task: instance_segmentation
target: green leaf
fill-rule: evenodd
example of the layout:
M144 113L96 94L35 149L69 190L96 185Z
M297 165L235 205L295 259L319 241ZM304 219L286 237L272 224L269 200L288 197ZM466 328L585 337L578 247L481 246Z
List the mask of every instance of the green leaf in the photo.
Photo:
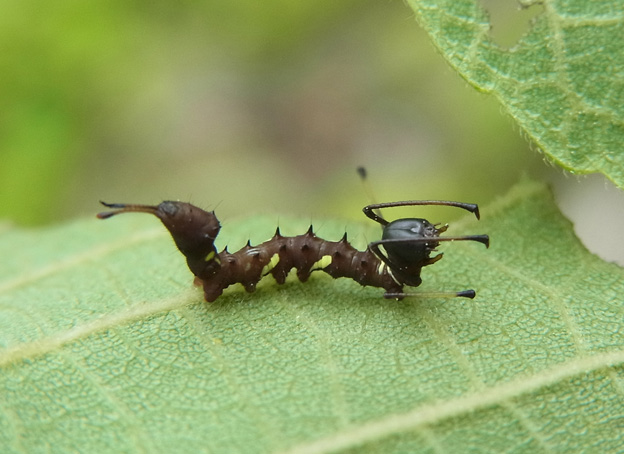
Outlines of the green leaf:
M424 270L422 290L477 289L476 300L411 298L400 302L383 300L380 289L364 288L350 280L333 280L320 272L303 285L295 280L279 287L267 277L254 295L235 288L211 305L206 304L164 228L154 218L137 214L104 221L90 219L43 230L4 229L0 235L0 346L1 387L0 446L3 453L40 452L178 452L388 452L614 452L621 448L624 342L623 317L624 270L589 254L573 235L570 223L559 214L548 191L540 185L523 183L489 207L482 207L482 222L467 216L452 224L448 233L489 233L492 247L464 243L446 244L444 260ZM245 221L224 221L222 235L234 248L243 244L251 231L254 242L273 233L275 218L266 216ZM360 245L379 236L377 225L348 226L350 237ZM319 236L338 239L345 225L341 221L315 223ZM307 223L280 219L284 234L300 233Z
M530 1L524 4L543 4L543 12L536 17L528 32L510 49L503 49L492 40L488 15L477 0L408 0L419 22L431 37L436 47L461 76L481 91L494 94L527 135L555 162L571 172L582 173L602 172L619 187L624 189L624 154L620 151L624 140L624 16L624 3L611 1L557 0L544 2Z

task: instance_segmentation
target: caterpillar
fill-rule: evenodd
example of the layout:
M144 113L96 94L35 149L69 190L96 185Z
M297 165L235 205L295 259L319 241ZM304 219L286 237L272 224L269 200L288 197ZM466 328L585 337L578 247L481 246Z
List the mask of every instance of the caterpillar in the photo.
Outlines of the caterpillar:
M220 223L213 211L205 211L189 203L174 201L164 201L156 206L146 205L100 202L112 211L99 212L97 218L106 219L118 214L132 212L142 212L155 215L169 231L177 247L185 257L189 268L195 277L195 283L202 286L206 302L214 302L230 284L241 283L247 292L253 292L258 282L265 276L272 275L278 284L283 284L291 269L295 269L299 280L304 283L313 271L320 270L334 278L349 277L363 286L371 286L384 289L384 298L397 299L417 295L440 296L475 297L475 290L465 290L457 292L413 293L404 293L404 286L416 287L421 284L421 269L442 259L442 253L432 256L441 241L476 241L489 247L489 235L472 235L456 237L439 237L448 228L448 224L441 226L420 218L402 218L389 222L381 216L379 209L402 206L439 205L461 208L474 214L479 219L479 210L476 204L449 201L429 200L411 200L367 205L363 210L365 215L382 226L383 231L381 240L371 242L365 251L356 250L347 240L346 232L340 242L328 241L316 236L311 226L305 234L291 237L282 236L278 228L271 239L253 247L249 241L245 247L234 253L227 252L227 248L218 253L214 243L221 227Z

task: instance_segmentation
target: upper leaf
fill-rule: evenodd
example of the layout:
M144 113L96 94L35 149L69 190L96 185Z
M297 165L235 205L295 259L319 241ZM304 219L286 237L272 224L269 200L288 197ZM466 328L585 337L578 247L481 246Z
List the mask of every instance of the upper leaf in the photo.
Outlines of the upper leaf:
M556 0L541 2L545 11L536 17L528 33L512 49L503 49L492 41L488 16L477 0L408 0L420 23L429 33L434 43L449 62L466 80L480 90L494 94L532 140L554 161L569 171L579 173L602 172L620 188L624 188L624 154L621 149L624 138L624 17L624 3L610 1Z
M473 287L478 293L476 300L412 298L400 302L381 299L382 291L320 274L304 284L294 281L280 287L267 278L253 295L234 288L210 306L203 302L180 255L159 222L142 214L103 222L93 219L45 230L4 230L0 235L0 387L0 445L2 452L281 452L297 446L296 452L326 452L368 445L371 452L613 452L621 447L622 387L624 332L621 328L624 271L593 256L581 246L543 187L524 183L490 207L481 207L481 223L468 216L450 225L449 234L489 233L493 247L464 243L444 244L445 259L423 271L423 290L455 290ZM254 243L272 235L275 219L266 217L242 222L224 222L221 245L242 246L252 231ZM350 226L348 231L359 247L380 235L378 225ZM316 224L318 235L336 240L342 235L343 221ZM307 222L280 220L281 233L291 235L304 232Z

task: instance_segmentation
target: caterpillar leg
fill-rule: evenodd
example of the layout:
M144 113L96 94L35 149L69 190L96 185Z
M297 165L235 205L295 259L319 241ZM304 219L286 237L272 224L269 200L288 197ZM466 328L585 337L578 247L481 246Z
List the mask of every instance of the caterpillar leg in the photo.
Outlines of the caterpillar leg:
M415 293L393 292L387 292L383 294L384 298L388 299L392 299L401 300L407 297L437 297L441 298L458 297L470 298L471 299L475 298L476 294L475 290L470 289L457 292L421 292Z

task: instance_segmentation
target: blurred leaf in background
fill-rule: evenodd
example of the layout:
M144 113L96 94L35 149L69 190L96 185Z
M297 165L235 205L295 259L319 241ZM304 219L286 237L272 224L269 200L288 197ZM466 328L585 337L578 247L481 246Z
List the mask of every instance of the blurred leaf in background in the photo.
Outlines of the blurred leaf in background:
M4 111L0 117L0 217L32 225L93 212L97 199L154 202L167 198L190 200L205 207L218 207L223 219L255 212L274 211L317 215L361 216L359 209L366 201L353 171L357 165L368 165L381 199L437 197L485 201L508 188L522 171L530 172L541 164L493 101L470 90L441 60L402 2L348 1L286 2L281 0L216 2L82 2L62 0L53 3L1 0L0 31L0 94Z

